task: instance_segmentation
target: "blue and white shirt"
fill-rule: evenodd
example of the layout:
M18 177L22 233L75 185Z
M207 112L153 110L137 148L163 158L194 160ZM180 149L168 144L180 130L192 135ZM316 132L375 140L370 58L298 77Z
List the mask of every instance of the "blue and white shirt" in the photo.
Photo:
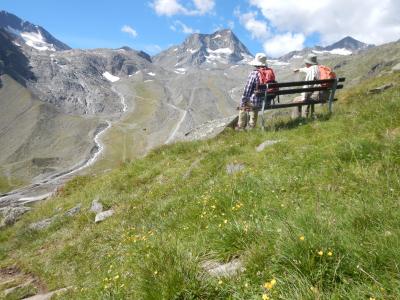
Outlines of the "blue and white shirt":
M258 69L254 69L249 75L247 81L242 98L240 102L240 107L244 107L246 103L246 102L250 102L250 105L254 108L259 109L262 107L263 95L256 95L255 91L258 83L259 85L261 81L260 79Z

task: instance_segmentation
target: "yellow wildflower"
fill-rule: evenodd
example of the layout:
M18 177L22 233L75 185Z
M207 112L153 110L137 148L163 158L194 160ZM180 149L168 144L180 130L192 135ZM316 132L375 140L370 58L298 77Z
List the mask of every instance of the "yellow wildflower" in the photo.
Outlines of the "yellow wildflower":
M302 242L303 240L304 242L305 238L304 236L300 236L299 238Z
M270 290L274 287L276 283L276 279L272 279L270 282L266 282L264 285L265 288L269 290Z
M218 283L220 285L224 282L221 280L219 280Z
M115 275L117 276L114 276L114 280L118 280L120 276L119 275Z
M331 252L330 250L327 254L328 256L332 256L333 254L332 250Z
M224 221L224 224L227 224L228 220L226 218Z
M158 273L158 271L154 271L154 275L157 275Z
M319 252L318 250L318 255L321 256L323 256L324 253L321 249Z
M214 205L212 205L211 208L215 209L217 207Z
M270 299L268 295L267 294L263 294L262 296L262 300L269 300Z

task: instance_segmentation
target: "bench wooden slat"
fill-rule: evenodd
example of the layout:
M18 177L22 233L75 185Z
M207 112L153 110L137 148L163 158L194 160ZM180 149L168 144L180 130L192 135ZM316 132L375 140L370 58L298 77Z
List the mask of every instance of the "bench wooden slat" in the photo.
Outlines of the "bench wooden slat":
M265 106L265 108L266 110L284 108L293 107L309 105L314 104L327 104L328 102L329 101L324 101L319 100L315 101L311 101L297 102L283 103L279 103ZM337 101L336 97L333 101Z
M332 89L329 87L321 87L322 86L318 87L302 88L292 89L280 90L274 93L269 93L267 94L273 96L278 95L284 95L295 94L304 92L308 92L323 91ZM343 87L343 85L339 85L335 88L338 89L342 89Z
M310 85L320 84L327 83L333 83L334 81L334 79L328 79L324 80L304 81L290 82L272 83L268 84L269 88L276 88L276 87L280 88L297 86ZM259 88L265 90L266 86L267 85L259 85ZM338 78L338 82L344 82L345 80L345 78Z

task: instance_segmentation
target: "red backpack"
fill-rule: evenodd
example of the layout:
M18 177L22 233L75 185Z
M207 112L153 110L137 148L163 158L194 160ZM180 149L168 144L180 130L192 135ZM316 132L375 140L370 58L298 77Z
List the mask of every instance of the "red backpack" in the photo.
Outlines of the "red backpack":
M260 84L276 83L275 75L273 69L267 67L265 68L259 68L258 71L260 82ZM268 91L268 93L273 93L279 90L278 88L269 88ZM258 87L257 88L258 90Z
M319 78L320 80L331 79L336 79L336 73L333 72L331 68L328 67L323 65L319 65L318 68L319 68L320 78ZM329 83L324 83L320 85L323 87L327 87L332 85Z

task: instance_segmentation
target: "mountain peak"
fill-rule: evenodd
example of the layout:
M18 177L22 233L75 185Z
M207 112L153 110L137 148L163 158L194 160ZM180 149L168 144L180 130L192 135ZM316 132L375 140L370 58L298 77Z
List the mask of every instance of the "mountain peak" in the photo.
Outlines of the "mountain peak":
M166 67L173 68L178 68L192 66L198 66L206 64L216 65L220 63L225 64L235 64L251 58L251 54L244 44L236 37L232 30L228 29L222 29L210 34L206 34L196 33L189 35L181 45L174 46L162 52L155 57L155 61Z
M329 51L335 49L346 49L351 51L355 51L364 49L372 46L357 40L354 38L350 36L346 36L337 42L324 48L324 50L328 50Z
M71 49L70 47L53 37L50 33L40 26L31 23L27 21L21 19L15 15L4 10L0 11L0 28L3 28L7 31L13 35L18 44L20 43L25 44L37 50L49 50L53 51L62 50L66 50Z

